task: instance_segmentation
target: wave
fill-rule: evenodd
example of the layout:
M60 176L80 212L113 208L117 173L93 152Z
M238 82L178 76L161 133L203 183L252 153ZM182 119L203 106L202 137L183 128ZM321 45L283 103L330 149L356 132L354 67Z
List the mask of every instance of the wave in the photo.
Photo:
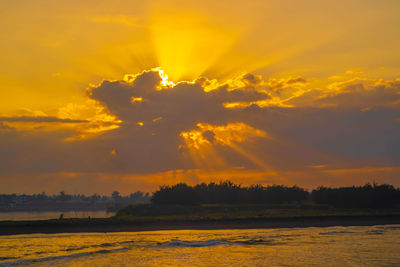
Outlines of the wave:
M332 235L349 234L355 234L358 232L346 231L330 231L328 232L323 232L318 234L323 235ZM375 229L367 230L365 233L369 235L383 235L386 231L387 230L382 228L380 229Z
M279 244L272 240L260 239L235 240L221 239L213 239L209 240L200 240L193 241L177 240L169 241L156 244L160 247L169 247L167 248L174 247L208 247L224 245L274 245Z
M328 232L323 232L318 234L323 235L331 235L346 234L353 234L356 232L346 231L330 231Z
M85 256L89 256L93 255L110 253L115 252L126 250L128 248L118 248L116 249L102 250L87 252L83 252L66 255L54 256L32 259L25 259L21 260L11 261L0 263L0 267L4 266L21 265L28 265L28 264L44 262L48 261L64 259L80 257Z
M256 239L249 239L251 240L246 240L234 241L233 243L237 244L248 245L274 245L279 244L272 240ZM282 244L281 242L280 244Z
M213 240L197 241L185 241L177 240L169 241L161 243L158 243L158 246L163 247L205 247L216 246L226 244L228 243L228 241L224 239L211 239Z
M71 257L84 256L94 254L103 253L107 253L117 251L123 249L127 249L127 245L135 242L131 240L111 243L105 243L89 245L81 246L72 246L60 251L69 252L75 252L77 253L58 256L39 258L35 259L21 260L17 260L21 257L0 257L0 261L7 261L0 263L0 266L21 265L28 264L32 262L38 262L56 259L60 258ZM107 249L109 250L101 249L96 251L88 252L78 252L78 251L87 249L100 248L109 248L114 246L114 249ZM31 254L27 254L24 256L32 256L34 255L38 256L41 254L48 254L50 251L38 251ZM56 253L59 251L54 251L52 252ZM8 261L10 260L16 260L14 261Z
M366 233L369 235L383 235L386 231L387 230L383 230L375 229L376 230L371 230Z
M17 259L17 257L0 257L0 260L4 260Z
M92 245L77 247L70 247L64 250L65 251L74 251L86 249L91 248L95 248L102 247L100 248L107 247L114 247L123 245L130 244L134 243L134 241L120 241L122 242L108 243L96 244Z
M384 226L377 226L375 227L379 229L390 230L400 230L400 225L386 225Z

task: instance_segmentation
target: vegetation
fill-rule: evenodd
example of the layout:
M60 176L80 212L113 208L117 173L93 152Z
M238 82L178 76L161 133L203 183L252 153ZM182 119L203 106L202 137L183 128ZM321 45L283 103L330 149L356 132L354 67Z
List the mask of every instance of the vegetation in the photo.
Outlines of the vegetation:
M362 186L358 186L335 188L320 187L317 189L312 191L311 197L314 202L318 204L325 204L340 208L392 208L400 203L400 189L396 189L391 185L384 184L380 185L374 183L373 185L369 184Z
M175 204L184 205L207 204L261 204L263 203L276 204L288 202L300 202L308 199L309 193L304 189L297 187L298 186L289 187L278 185L264 187L260 185L253 185L249 187L243 187L234 183L229 181L217 183L204 183L192 186L182 183L171 186L163 186L157 191L153 195L151 200L153 204Z
M130 204L141 204L150 202L150 194L138 191L127 196L121 196L118 191L114 191L111 196L103 196L96 194L90 196L86 196L81 194L66 194L63 190L57 195L48 195L44 193L30 195L24 194L0 194L0 212L9 211L51 211L82 210L116 210Z
M247 188L229 181L216 183L204 183L192 186L182 183L170 186L161 186L153 195L151 200L152 204L159 205L187 205L210 204L271 204L294 203L302 203L306 201L311 201L315 204L321 204L339 208L389 208L394 207L400 203L400 190L386 184L379 185L375 183L362 186L343 187L337 188L320 187L314 190L310 193L305 189L295 186L290 187L281 185L261 186L263 185L252 185Z
M170 186L162 186L152 195L151 204L137 205L130 205L117 211L117 217L127 217L137 220L145 219L158 220L173 220L188 219L192 220L205 219L269 218L280 217L325 216L371 215L400 214L400 210L396 208L400 203L400 190L390 185L367 184L363 186L358 186L334 188L320 187L310 192L297 186L290 187L281 185L264 186L260 185L242 186L229 181L216 183L200 184L192 186L182 183Z
M168 186L162 186L152 195L138 191L127 196L121 196L119 192L115 191L109 196L102 196L95 194L91 196L77 195L70 195L62 191L57 195L48 195L44 193L31 195L20 195L14 194L0 195L0 211L39 211L96 210L119 210L116 216L157 217L193 218L260 217L325 215L334 214L365 214L365 209L373 209L377 211L390 209L394 210L400 203L400 189L387 184L367 184L363 186L357 186L334 188L320 187L311 191L295 186L272 185L268 186L257 185L245 186L228 181L216 183L204 183L191 186L184 183Z

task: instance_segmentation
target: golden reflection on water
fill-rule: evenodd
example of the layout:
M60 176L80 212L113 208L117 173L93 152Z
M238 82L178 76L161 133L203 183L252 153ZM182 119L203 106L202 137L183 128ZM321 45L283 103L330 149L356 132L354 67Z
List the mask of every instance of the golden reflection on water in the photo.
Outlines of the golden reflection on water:
M6 263L28 264L44 266L195 266L351 266L400 266L400 226L374 226L372 227L343 227L288 229L221 230L192 230L119 233L46 234L20 235L0 237L0 265Z

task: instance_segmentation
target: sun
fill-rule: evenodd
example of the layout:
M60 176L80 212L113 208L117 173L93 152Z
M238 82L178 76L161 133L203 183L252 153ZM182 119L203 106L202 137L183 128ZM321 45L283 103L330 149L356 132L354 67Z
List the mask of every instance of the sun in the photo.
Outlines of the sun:
M211 19L198 14L194 14L193 11L182 10L180 11L156 13L153 17L150 27L151 34L159 66L169 74L171 80L176 82L182 80L192 80L200 76L204 71L215 63L235 42L237 37L235 33L230 29L225 28L212 21Z

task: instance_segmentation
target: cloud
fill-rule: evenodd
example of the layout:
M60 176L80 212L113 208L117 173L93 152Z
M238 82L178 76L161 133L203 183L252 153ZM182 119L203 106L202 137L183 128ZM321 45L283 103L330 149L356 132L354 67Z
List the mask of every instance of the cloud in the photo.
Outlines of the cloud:
M324 107L329 108L329 107L351 109L362 109L366 110L376 107L385 107L400 108L400 79L392 80L384 80L362 79L358 78L343 82L337 82L330 84L327 88L316 90L311 90L297 98L291 99L289 103L297 107L302 106Z
M349 81L331 84L328 88L328 92L318 100L319 103L344 108L352 108L367 109L369 108L387 106L400 107L400 79L390 81L366 79L355 79Z
M82 120L70 119L66 118L64 119L56 117L48 116L38 116L34 117L28 116L10 116L8 117L4 116L0 116L0 122L35 122L39 123L46 122L53 123L51 122L64 123L85 123L89 122L86 120Z
M88 95L93 99L99 102L106 107L109 112L125 122L144 122L144 124L150 123L157 118L163 118L162 122L173 122L175 127L179 127L179 130L183 130L193 126L199 122L211 122L231 120L229 113L233 113L222 105L227 102L249 102L267 99L270 97L268 93L261 91L250 83L242 84L242 86L233 88L229 84L224 84L212 90L208 91L203 87L205 83L210 83L205 79L200 79L193 82L182 82L175 85L163 87L159 71L154 70L152 71L147 71L135 76L129 82L123 81L104 81L100 86L89 89Z
M295 86L303 86L307 84L308 82L304 77L300 76L294 76L296 77L292 77L277 79L269 79L267 82L267 83L270 87L272 89L275 91L277 91Z
M83 119L92 122L107 122L112 123L110 122L119 123L118 119L111 115L106 113L103 106L99 105L94 100L88 99L83 103L68 103L67 105L63 106L58 109L57 117L62 119L81 120Z
M153 187L157 183L163 184L162 178L153 179L167 173L179 170L179 181L183 181L186 174L191 177L188 181L202 181L207 179L207 175L223 179L248 176L251 181L270 181L302 185L335 184L335 176L343 182L347 176L334 170L349 170L347 174L352 175L354 169L391 167L397 173L396 166L400 165L400 130L398 101L399 95L399 80L353 80L343 83L334 83L326 88L310 88L308 80L300 76L283 79L266 79L258 75L246 74L222 83L202 77L190 82L171 83L158 68L127 76L123 80L107 81L87 89L88 106L71 104L59 110L58 118L36 112L32 115L9 116L0 118L0 173L3 178L18 175L22 177L40 177L54 173L79 173L79 177L98 177L100 183L103 177L134 177L144 185L145 176L150 179L146 186ZM39 128L21 131L8 126L12 123L59 122L63 125L77 124L73 127L50 128ZM79 114L86 114L84 119L79 119ZM392 170L389 178L393 181Z
M262 165L273 168L292 169L281 162L282 158L290 159L290 165L297 168L307 165L311 165L323 159L331 162L333 155L352 161L360 161L373 158L377 163L390 159L395 165L400 159L400 154L395 151L399 144L395 136L400 135L397 119L400 114L391 104L399 97L398 81L353 80L346 83L334 84L324 90L318 89L314 90L304 88L309 82L302 76L264 80L261 76L246 74L221 84L202 78L191 83L185 82L161 88L162 79L157 71L147 71L135 76L130 82L117 81L104 83L90 90L90 96L102 104L114 115L128 125L143 121L143 126L133 126L137 140L143 144L152 143L148 136L160 144L167 143L172 147L160 145L161 151L176 158L182 157L180 153L171 153L176 147L189 145L181 142L180 137L196 136L196 140L189 139L198 146L198 142L214 140L215 152L223 158L230 158L231 162L253 168ZM249 147L250 137L241 131L242 138L246 141L243 145L242 153L232 147L225 149L220 148L215 141L218 136L217 130L240 123L267 134L273 139L263 140L258 138L259 147ZM290 107L282 107L281 103L295 103L298 98L305 98L308 94L311 98L306 101L300 100ZM226 108L226 103L238 103L243 103L244 107L234 108ZM294 89L307 92L297 94L291 93L288 102L286 94ZM197 167L187 163L176 166L183 169ZM119 135L125 135L128 127L122 125ZM267 154L263 150L277 154L278 160ZM262 104L275 98L279 98L275 105L272 101L267 105ZM254 157L259 162L271 162L264 164L254 164ZM250 155L244 155L243 151L250 151ZM343 107L339 111L331 107ZM349 101L358 96L358 101ZM156 148L154 153L161 157ZM347 102L342 99L346 97L350 98ZM363 107L373 107L369 111ZM132 99L141 99L141 101L132 101ZM310 90L313 94L306 93Z

